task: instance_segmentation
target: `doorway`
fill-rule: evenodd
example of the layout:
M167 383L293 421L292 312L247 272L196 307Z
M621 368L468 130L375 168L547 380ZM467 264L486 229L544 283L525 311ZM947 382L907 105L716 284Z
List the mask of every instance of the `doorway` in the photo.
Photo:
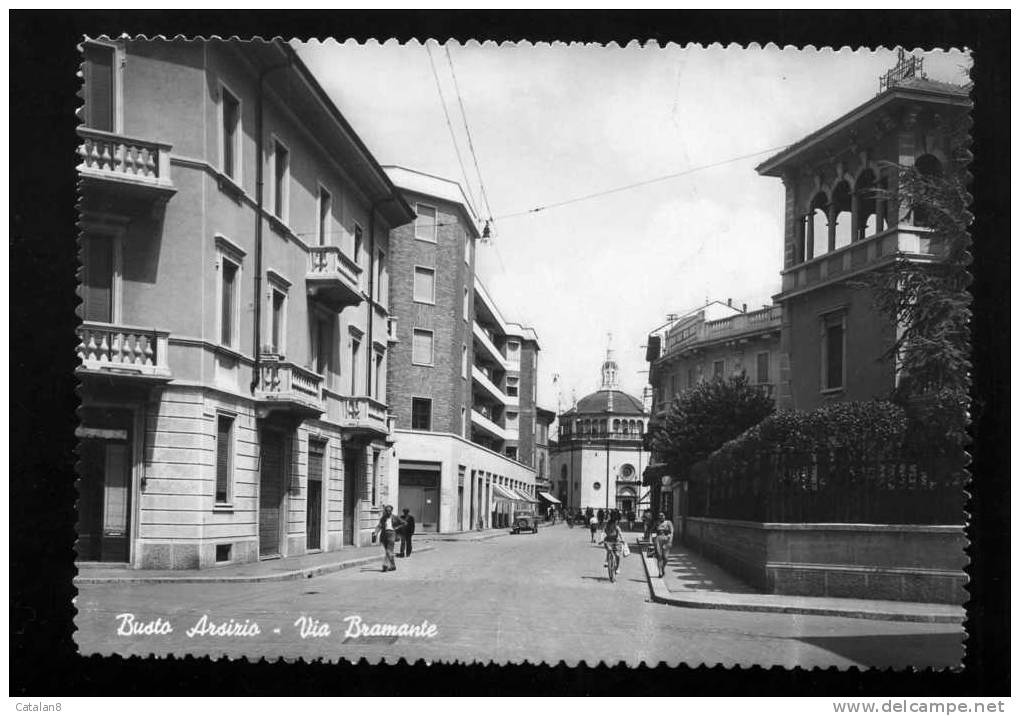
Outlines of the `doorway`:
M344 504L343 517L343 545L355 546L357 514L357 503L358 487L361 483L361 458L364 454L359 450L345 448L343 452L344 458L344 465L343 500Z
M306 508L306 549L311 550L321 549L322 543L322 475L325 450L325 443L320 440L308 440L308 478Z
M281 539L284 486L285 449L284 436L281 432L263 428L260 437L259 521L259 558L277 557L281 555Z
M128 562L130 557L130 528L132 475L131 424L133 414L129 411L85 409L83 413L83 425L79 428L81 468L79 488L78 558L83 561Z
M415 516L418 530L424 532L439 532L439 491L441 471L441 464L415 463L415 467L405 467L402 462L399 472L398 510L409 509L412 516Z

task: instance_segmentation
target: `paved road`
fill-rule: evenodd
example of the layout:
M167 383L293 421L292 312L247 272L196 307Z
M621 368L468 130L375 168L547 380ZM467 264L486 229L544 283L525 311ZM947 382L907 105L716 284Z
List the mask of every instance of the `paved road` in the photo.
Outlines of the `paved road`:
M626 558L616 584L607 580L600 548L590 544L586 530L554 527L533 535L506 536L479 542L441 542L435 550L398 562L398 571L384 574L374 565L301 581L234 585L224 584L88 585L80 587L77 641L83 654L195 654L245 656L366 659L447 661L548 662L668 663L783 666L956 666L962 658L963 627L823 617L687 609L651 603L640 559ZM432 638L418 637L346 639L347 618L356 616L365 624L435 624L437 632ZM255 636L186 635L205 615L213 622L257 623L261 633ZM118 614L132 613L139 624L160 618L173 626L171 634L117 636ZM330 624L330 636L301 638L294 622L303 617Z

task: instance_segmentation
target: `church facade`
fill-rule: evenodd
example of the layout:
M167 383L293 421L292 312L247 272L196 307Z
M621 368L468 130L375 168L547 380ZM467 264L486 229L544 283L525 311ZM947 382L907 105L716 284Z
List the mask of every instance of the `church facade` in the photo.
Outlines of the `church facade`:
M620 390L617 379L618 368L610 349L602 366L601 388L582 398L560 415L557 445L551 452L551 478L555 494L568 509L619 509L625 516L633 510L639 517L641 511L650 506L648 495L642 489L641 476L651 457L643 446L643 438L648 426L649 415L640 399Z

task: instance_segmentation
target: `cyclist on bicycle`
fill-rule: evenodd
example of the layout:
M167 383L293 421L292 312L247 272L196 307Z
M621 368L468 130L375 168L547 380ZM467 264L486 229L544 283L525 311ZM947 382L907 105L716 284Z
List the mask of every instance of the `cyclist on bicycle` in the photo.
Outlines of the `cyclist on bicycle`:
M621 555L621 548L623 537L618 521L615 515L610 515L604 531L603 543L606 550L606 562L605 566L609 566L610 552L614 555L615 559L616 571L618 574Z

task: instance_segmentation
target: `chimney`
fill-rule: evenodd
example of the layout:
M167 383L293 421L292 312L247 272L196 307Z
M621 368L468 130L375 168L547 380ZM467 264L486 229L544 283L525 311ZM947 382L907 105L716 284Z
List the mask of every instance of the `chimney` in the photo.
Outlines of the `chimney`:
M728 307L732 307L732 298L728 298L727 301L727 305Z
M748 304L744 303L742 305L742 312L745 313L747 312L747 305Z

